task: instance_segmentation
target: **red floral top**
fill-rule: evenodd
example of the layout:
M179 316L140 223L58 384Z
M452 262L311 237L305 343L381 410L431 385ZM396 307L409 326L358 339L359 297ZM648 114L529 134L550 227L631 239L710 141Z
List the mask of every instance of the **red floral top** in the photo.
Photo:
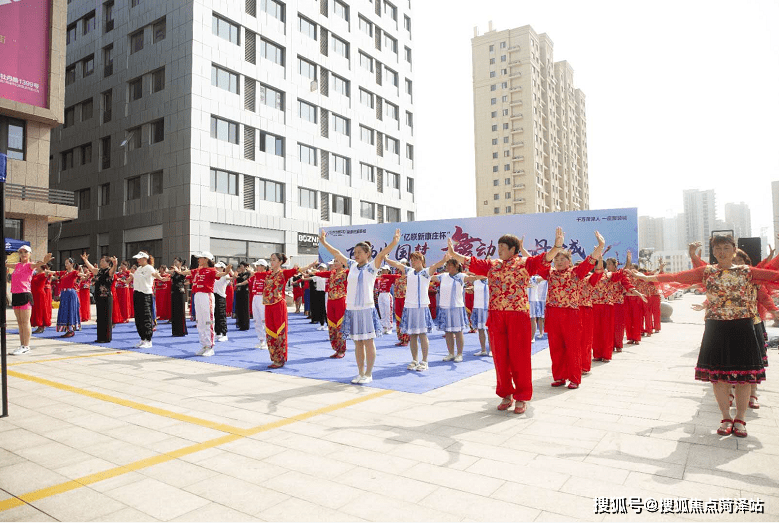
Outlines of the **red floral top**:
M407 277L405 273L399 274L388 274L381 277L393 282L394 286L394 298L401 299L405 299L407 287Z
M595 303L596 293L596 286L602 278L597 276L603 273L594 273L589 276L581 280L579 284L581 295L580 307L592 307L593 303Z
M328 278L328 299L334 300L337 299L345 298L347 293L347 279L349 270L343 268L338 270L322 271L315 273L316 276L324 278Z
M58 286L60 291L68 289L77 289L77 280L79 275L78 271L58 271L55 273L58 278Z
M474 257L466 261L464 270L488 277L490 294L489 310L504 311L518 311L525 312L530 311L526 289L529 285L530 277L538 273L544 267L548 268L549 264L545 260L544 253L526 258L517 255L506 261L498 259L481 259Z
M115 283L115 289L123 289L128 287L127 276L130 274L129 271L123 271L119 272L115 272L114 277Z
M267 306L275 304L285 299L284 290L288 279L298 273L298 268L292 268L275 272L271 271L268 272L265 279L265 285L263 291L263 304Z
M734 265L727 269L721 269L715 265L709 265L691 270L672 274L660 274L656 275L659 282L675 282L693 284L704 282L709 305L706 310L706 319L729 320L748 318L753 318L757 313L754 284L779 281L779 272L771 270L753 268L746 265Z
M589 279L590 284L593 285L592 296L592 304L604 305L611 304L611 289L609 277L603 271L599 271L592 274Z
M586 278L589 272L595 264L595 260L589 255L584 261L575 267L570 267L565 270L559 271L548 266L544 267L539 273L540 276L548 281L548 290L546 306L566 308L578 308L582 300L582 293L580 282Z
M635 287L628 273L620 269L611 273L608 279L608 293L609 303L616 304L620 304L624 303L624 299L626 292L634 289Z

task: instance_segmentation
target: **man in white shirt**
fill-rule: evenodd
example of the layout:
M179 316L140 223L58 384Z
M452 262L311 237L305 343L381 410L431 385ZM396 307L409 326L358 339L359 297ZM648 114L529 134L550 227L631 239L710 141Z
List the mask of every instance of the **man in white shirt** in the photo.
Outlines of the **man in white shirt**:
M528 298L530 310L529 310L532 328L532 332L531 341L544 338L544 326L545 308L547 293L547 281L537 275L530 277L530 287L528 287ZM538 329L538 333L536 336L536 329Z
M138 268L129 277L133 284L134 289L133 296L133 304L135 312L135 321L137 332L142 340L134 347L147 349L152 347L151 341L154 329L153 306L153 280L162 278L150 262L150 256L146 251L141 251L132 258L137 260Z

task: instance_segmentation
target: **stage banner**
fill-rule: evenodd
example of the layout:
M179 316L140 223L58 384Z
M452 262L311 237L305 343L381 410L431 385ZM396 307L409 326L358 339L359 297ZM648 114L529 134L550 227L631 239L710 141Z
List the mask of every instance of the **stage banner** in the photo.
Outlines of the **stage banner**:
M49 73L50 63L49 56L50 44L51 0L0 0L0 98L24 103L48 109Z
M604 236L608 250L605 256L617 258L620 263L624 263L627 250L632 252L633 259L637 260L638 246L638 231L637 208L613 209L514 215L393 223L332 227L325 227L328 242L351 259L356 242L368 240L372 243L374 256L391 241L396 229L401 228L401 240L389 255L392 260L407 258L411 252L418 251L425 255L428 266L439 260L447 249L447 242L449 238L456 242L455 251L462 255L483 258L497 258L498 240L504 234L513 234L524 240L524 247L532 255L549 251L554 244L556 226L561 226L565 233L565 248L571 251L574 262L584 259L598 243L594 234L597 230ZM321 261L329 261L333 256L320 243L319 254Z

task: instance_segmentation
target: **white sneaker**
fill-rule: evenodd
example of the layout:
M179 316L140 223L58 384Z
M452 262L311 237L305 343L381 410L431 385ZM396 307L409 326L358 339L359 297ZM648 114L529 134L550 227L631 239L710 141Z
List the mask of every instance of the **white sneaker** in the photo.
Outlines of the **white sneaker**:
M19 355L24 354L30 351L31 350L29 346L21 346L15 350L10 354L15 355Z
M133 348L141 348L142 346L145 342L145 340L141 340L133 346L135 347Z
M456 363L459 363L463 361L463 356L460 354L459 354L455 356L453 361Z
M372 376L363 376L358 382L358 384L367 384L372 382Z
M215 353L213 348L208 348L204 354L202 355L205 357L209 357L214 356Z
M416 370L418 363L417 361L413 361L407 365L407 370Z
M455 358L454 354L449 354L443 358L443 361L451 361L455 359Z
M220 335L217 339L218 342L223 342L228 341L228 339L227 335Z
M359 375L357 376L351 380L351 383L355 384L359 384L364 377L363 375Z
M531 337L531 344L537 341L537 338L535 337Z
M152 343L149 339L148 341L145 341L138 347L144 349L148 349L152 348Z
M487 354L486 350L484 351L478 351L473 354L476 356L486 356Z
M203 346L196 354L198 356L203 356L209 349L209 347L207 347Z
M416 371L424 371L428 370L428 363L425 361L423 361L419 363L416 368Z

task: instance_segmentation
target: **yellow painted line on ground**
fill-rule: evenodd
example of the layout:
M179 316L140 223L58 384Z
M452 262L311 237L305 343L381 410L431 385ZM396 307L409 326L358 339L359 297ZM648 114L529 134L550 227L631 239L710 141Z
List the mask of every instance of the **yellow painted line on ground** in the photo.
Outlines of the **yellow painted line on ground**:
M247 429L240 428L195 417L121 398L80 388L38 377L20 373L16 371L8 370L8 375L14 377L89 397L95 399L112 403L134 409L212 429L231 434L242 435L247 435Z
M84 355L73 356L57 358L37 360L25 361L20 362L12 363L8 365L9 367L14 366L41 363L60 361L74 359L88 358L95 357L120 354L127 352L128 351L107 351L100 353L95 353Z
M173 460L181 457L212 448L256 434L288 425L320 415L328 413L390 394L393 390L383 390L377 392L342 402L310 411L288 418L262 425L246 430L244 435L230 434L201 443L192 445L173 451L134 462L124 466L120 466L56 485L23 494L19 496L0 501L0 512L42 499L70 491L111 478Z

